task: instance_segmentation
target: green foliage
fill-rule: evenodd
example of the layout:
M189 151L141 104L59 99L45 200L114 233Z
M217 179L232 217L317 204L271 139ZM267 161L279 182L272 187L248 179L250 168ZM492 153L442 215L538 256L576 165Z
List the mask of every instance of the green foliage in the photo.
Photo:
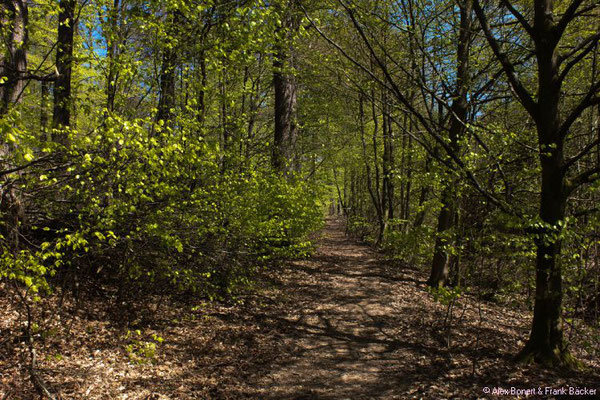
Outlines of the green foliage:
M373 230L373 226L370 221L366 218L359 215L351 215L346 222L348 227L348 231L354 235L362 240L368 240L372 239Z
M399 229L395 230L390 230L386 235L382 247L388 256L392 259L418 265L427 265L430 261L433 248L435 232L432 227L425 225L405 231Z
M152 334L150 338L144 339L141 330L130 331L128 330L124 338L127 343L124 348L131 362L137 364L155 363L157 349L164 341L164 339L156 334Z
M43 148L34 155L36 163L22 181L22 191L39 193L28 207L43 211L43 217L31 227L31 239L39 244L38 250L11 252L7 244L3 246L1 276L20 281L35 291L49 288L44 276L63 265L116 277L141 285L168 285L179 291L191 291L213 297L219 294L229 294L237 287L247 285L256 266L274 258L306 256L313 247L307 235L319 228L322 216L318 202L318 194L310 185L273 176L269 171L222 172L217 149L184 125L177 133L164 129L147 120L126 120L110 114L96 131L83 135L74 131L56 132L67 137L65 146L36 141L23 130L12 128L9 132L22 149ZM69 161L57 169L42 161L46 158ZM15 152L15 163L32 162L19 154Z
M21 251L15 254L8 247L4 246L0 249L2 252L0 255L0 279L4 279L13 280L20 283L29 291L33 293L37 293L41 291L49 291L50 288L46 279L47 274L53 275L54 271L52 267L48 268L43 261L53 256L56 256L56 253L37 252L33 253L26 251Z
M429 287L427 290L432 296L435 301L445 306L447 306L456 301L462 296L464 292L463 288L459 286L451 287L445 286L434 288Z

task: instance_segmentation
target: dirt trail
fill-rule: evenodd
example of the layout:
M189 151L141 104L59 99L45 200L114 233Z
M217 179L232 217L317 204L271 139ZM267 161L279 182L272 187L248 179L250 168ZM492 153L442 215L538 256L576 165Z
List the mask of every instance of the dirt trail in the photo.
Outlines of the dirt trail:
M411 276L392 275L373 251L346 238L339 222L330 221L325 230L318 253L310 260L294 264L296 277L285 285L284 292L293 297L296 309L283 316L279 326L286 331L282 338L287 344L288 353L280 362L273 365L271 371L257 383L266 398L309 398L354 399L368 397L394 397L394 394L405 393L415 384L414 375L419 374L418 356L432 357L437 351L418 342L418 337L407 339L407 334L414 334L414 329L407 325L420 324L418 308L422 306L421 299L412 297L405 302L397 302L409 287L411 294L418 282ZM412 353L411 357L399 357L402 350ZM403 376L399 377L393 372L403 369ZM408 316L407 320L399 316Z
M455 313L455 327L451 333L449 348L446 328L441 321L446 314L447 308L433 301L425 289L425 275L413 269L403 269L384 261L377 252L345 236L341 221L329 220L316 255L308 261L292 263L281 284L288 297L288 314L273 318L285 350L264 374L251 384L264 399L337 399L484 398L483 386L495 386L525 388L535 385L558 386L562 383L575 385L577 380L588 387L599 380L592 375L555 376L551 372L512 365L509 358L527 334L528 320L518 313L484 305L477 305L466 300Z
M55 393L60 393L62 399L258 399L274 400L327 399L456 399L499 398L483 394L484 387L518 388L575 386L596 387L600 384L600 366L598 358L582 352L576 355L590 366L586 373L559 372L512 364L511 357L527 337L530 312L504 308L494 303L479 303L472 297L464 296L454 311L450 334L443 323L447 310L426 292L423 272L386 261L372 249L346 237L341 221L329 220L316 254L309 259L292 262L265 272L259 289L241 297L237 303L170 303L163 306L150 325L140 326L139 340L151 341L152 334L164 337L147 363L132 362L126 346L134 343L108 317L103 299L85 305L68 324L70 331L48 339L41 350L40 373ZM31 398L24 391L28 378L15 365L7 372L0 371L0 382L14 386L19 398Z

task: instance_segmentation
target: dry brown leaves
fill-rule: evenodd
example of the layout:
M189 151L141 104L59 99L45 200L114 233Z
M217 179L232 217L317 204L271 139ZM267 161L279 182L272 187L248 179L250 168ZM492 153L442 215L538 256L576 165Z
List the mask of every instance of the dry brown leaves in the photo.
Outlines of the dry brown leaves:
M442 322L447 311L446 307L434 301L424 288L425 276L419 271L399 268L383 261L375 252L344 237L339 224L331 223L326 230L318 253L310 260L298 261L264 273L258 291L242 296L236 304L199 303L190 304L166 303L147 325L125 329L107 317L106 302L86 300L75 313L62 313L62 320L48 317L37 340L39 373L52 391L64 399L394 399L490 398L483 393L483 387L519 388L575 386L600 387L600 361L575 348L575 354L589 367L586 372L553 371L534 366L515 365L510 359L527 337L530 313L478 301L466 295L455 307L450 331ZM12 340L18 315L8 296L0 296L0 397L19 399L39 398L31 384L24 366L27 358L23 344Z

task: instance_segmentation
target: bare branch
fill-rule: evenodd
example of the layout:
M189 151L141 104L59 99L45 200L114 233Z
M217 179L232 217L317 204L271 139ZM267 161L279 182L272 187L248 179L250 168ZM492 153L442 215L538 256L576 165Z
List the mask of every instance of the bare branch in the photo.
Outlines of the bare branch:
M570 167L583 157L588 154L589 154L589 152L600 144L600 138L597 138L597 139L588 144L588 145L577 154L574 156L566 160L562 170L566 172L569 167Z
M592 85L585 96L582 100L571 112L565 120L558 131L560 138L565 138L567 135L571 126L581 115L586 109L595 105L600 104L600 96L597 95L600 90L600 80Z
M501 4L505 6L518 21L521 25L527 32L530 36L534 37L533 29L531 26L522 14L511 4L509 0L501 0Z
M474 6L475 12L483 30L486 38L496 57L500 62L512 88L515 92L519 100L532 117L537 118L537 104L533 99L531 95L523 85L517 76L515 72L514 64L510 61L506 55L502 52L496 39L493 35L486 16L478 0L474 0Z
M588 54L593 51L597 44L600 39L600 32L599 32L586 38L567 54L560 57L559 64L563 62L574 55L578 52L577 56L567 63L560 75L560 80L563 81L566 77L572 68L578 63Z

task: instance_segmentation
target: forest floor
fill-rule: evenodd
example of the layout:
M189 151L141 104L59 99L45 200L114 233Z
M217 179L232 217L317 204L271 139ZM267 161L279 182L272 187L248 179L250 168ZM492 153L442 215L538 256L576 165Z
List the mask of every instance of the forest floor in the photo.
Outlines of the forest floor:
M45 335L39 349L38 371L49 389L64 399L374 399L516 398L483 393L486 388L521 389L574 386L600 389L600 360L579 350L575 355L588 366L585 372L553 371L534 366L516 365L510 360L527 336L531 313L504 307L465 296L456 304L450 326L444 323L447 307L435 301L426 290L424 274L417 269L399 268L368 247L346 237L339 221L329 219L316 254L310 259L291 262L263 274L258 290L241 297L235 303L167 304L136 332L130 334L107 316L105 302L89 300L71 319L57 322L54 333ZM26 350L4 344L0 351L0 399L35 398L20 355ZM16 315L2 295L0 332L5 332ZM145 347L154 342L155 350L144 353ZM160 343L151 338L153 334L165 339ZM536 398L554 398L550 396L532 396Z

